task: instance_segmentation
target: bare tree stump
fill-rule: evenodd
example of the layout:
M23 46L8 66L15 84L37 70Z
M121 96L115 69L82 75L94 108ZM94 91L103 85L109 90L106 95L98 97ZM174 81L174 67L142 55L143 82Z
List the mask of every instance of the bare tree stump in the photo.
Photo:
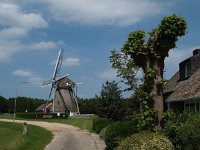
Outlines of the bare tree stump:
M27 133L27 123L25 121L23 124L23 135L26 135Z

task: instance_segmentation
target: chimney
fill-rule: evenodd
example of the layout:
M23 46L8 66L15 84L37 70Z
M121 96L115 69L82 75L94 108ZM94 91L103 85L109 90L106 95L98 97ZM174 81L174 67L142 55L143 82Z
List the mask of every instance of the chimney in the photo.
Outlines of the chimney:
M195 49L193 52L193 56L200 55L200 49Z

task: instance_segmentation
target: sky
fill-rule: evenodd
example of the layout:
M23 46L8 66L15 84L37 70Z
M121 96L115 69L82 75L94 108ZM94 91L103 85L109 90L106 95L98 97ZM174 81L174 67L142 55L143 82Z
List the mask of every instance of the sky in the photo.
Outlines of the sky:
M119 50L126 41L129 33L137 29L145 30L146 33L157 27L163 17L174 14L184 17L188 24L187 34L180 38L175 49L170 50L169 56L165 62L165 78L168 79L177 71L179 62L191 56L193 50L200 47L200 15L199 13L200 1L194 0L170 0L166 1L154 0L27 0L0 0L0 82L0 95L7 98L16 96L22 96L47 99L50 91L50 87L41 87L43 81L52 79L53 72L59 49L64 49L63 63L60 75L68 74L70 79L78 83L83 83L78 85L78 96L82 98L91 98L99 94L103 83L107 81L120 80L116 78L116 70L112 69L111 65L109 61L110 51L113 49ZM125 96L129 94L124 93Z

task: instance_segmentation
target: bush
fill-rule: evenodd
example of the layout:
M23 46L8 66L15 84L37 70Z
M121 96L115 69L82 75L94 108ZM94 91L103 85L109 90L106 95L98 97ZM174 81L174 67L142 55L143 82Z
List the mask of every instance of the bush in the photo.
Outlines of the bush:
M100 138L101 139L105 140L105 134L107 126L105 127L101 130L99 134Z
M197 119L198 118L200 118L200 115L197 113L189 111L184 111L183 113L176 115L172 115L174 116L169 118L171 119L166 119L164 123L164 126L163 131L164 131L166 136L171 140L176 150L177 149L184 149L185 146L183 145L187 145L187 146L189 145L184 143L188 143L183 139L186 138L186 140L188 135L187 136L187 131L192 130L190 131L194 131L193 132L197 130L198 133L199 126L192 126L195 124L192 120L196 119L195 118L198 120L200 120L200 119ZM193 137L188 137L188 138L192 138ZM189 135L192 136L194 135Z
M189 150L199 150L200 148L200 141L199 143L200 139L200 115L198 114L199 115L194 115L190 117L187 121L180 126L177 127L176 131L177 137L179 140L180 144L182 148L182 149Z
M122 141L116 149L117 150L172 150L174 149L172 143L162 134L157 132L141 131L143 132L136 133Z
M118 144L121 140L134 133L135 133L139 132L137 130L137 125L136 121L126 121L124 122L116 122L111 124L106 127L105 132L105 139L104 139L107 146L107 149L110 150L114 149Z
M93 121L93 129L96 133L100 133L101 130L109 124L111 123L111 121L105 118L95 118Z

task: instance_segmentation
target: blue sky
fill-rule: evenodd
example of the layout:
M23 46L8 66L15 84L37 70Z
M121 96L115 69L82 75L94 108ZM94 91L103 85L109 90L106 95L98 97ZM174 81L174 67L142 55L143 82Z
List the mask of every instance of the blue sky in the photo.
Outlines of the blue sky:
M116 71L111 68L109 61L110 51L114 48L119 50L130 32L138 29L142 29L148 32L155 28L163 17L174 13L185 18L188 24L187 34L179 39L176 48L170 51L169 58L166 59L166 70L165 77L168 79L177 71L179 62L192 55L192 51L196 48L200 48L200 17L199 12L200 2L196 0L171 0L167 1L151 0L58 0L0 0L0 62L1 74L0 95L7 97L15 97L16 85L18 85L18 95L36 98L41 98L48 99L49 87L42 88L41 85L44 80L48 80L52 78L54 67L54 61L56 60L59 49L64 49L64 56L63 65L61 71L61 75L69 74L69 77L76 82L83 82L78 87L78 97L87 98L93 97L100 92L102 83L106 81L116 80ZM28 81L30 84L23 84L22 81Z

